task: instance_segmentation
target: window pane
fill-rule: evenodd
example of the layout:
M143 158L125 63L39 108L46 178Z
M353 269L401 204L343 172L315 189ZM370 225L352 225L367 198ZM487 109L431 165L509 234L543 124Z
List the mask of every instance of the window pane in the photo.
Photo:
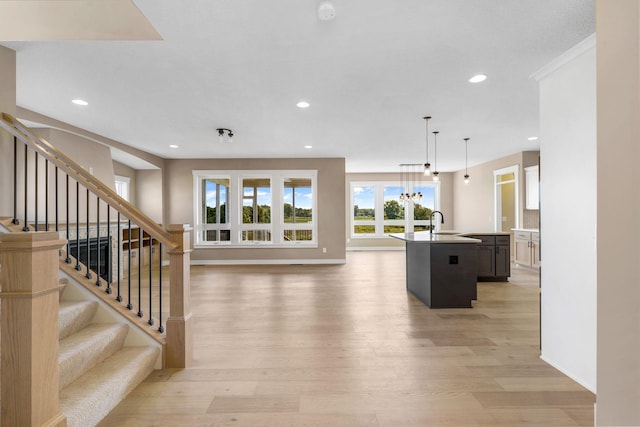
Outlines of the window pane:
M389 187L384 187L384 207L383 205L384 213L384 220L404 219L404 203L399 201L399 195L403 193L403 188L399 186L393 186Z
M401 225L385 225L384 228L384 233L404 233L405 229L405 227Z
M202 241L230 241L230 230L203 230Z
M371 186L354 187L353 192L354 218L355 221L371 221L375 219L375 187ZM354 233L359 233L357 225L354 229ZM371 233L375 232L374 228Z
M271 187L269 178L253 178L249 179L243 179L243 215L242 220L243 224L271 223Z
M308 223L312 221L312 184L310 178L286 178L284 184L284 198L283 202L284 212L284 223Z
M252 242L258 242L262 241L267 242L271 241L271 232L268 230L243 230L241 238L243 242L251 241Z
M129 180L127 179L120 179L116 178L115 182L115 186L116 192L119 196L128 201L129 201Z
M414 226L414 231L425 231L429 229L428 221L430 216L435 209L435 186L416 186L414 190L422 195L422 201L417 201L414 205L414 219L416 222ZM434 228L436 227L435 221L433 224Z
M285 241L311 241L313 236L312 230L284 230L283 236Z
M224 224L228 222L227 215L228 198L230 181L228 178L208 179L204 180L204 185L205 203L206 209L203 213L205 217L203 221L207 224Z
M354 234L375 234L375 225L355 225L354 228Z

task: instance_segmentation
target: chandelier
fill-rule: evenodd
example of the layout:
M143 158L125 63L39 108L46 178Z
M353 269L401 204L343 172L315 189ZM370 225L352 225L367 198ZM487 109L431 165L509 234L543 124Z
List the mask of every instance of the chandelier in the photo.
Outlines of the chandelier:
M399 197L399 201L406 203L414 203L423 201L423 196L420 191L416 192L414 191L416 182L420 180L416 180L416 176L420 176L420 168L424 165L415 163L417 164L400 164L401 170L402 191Z

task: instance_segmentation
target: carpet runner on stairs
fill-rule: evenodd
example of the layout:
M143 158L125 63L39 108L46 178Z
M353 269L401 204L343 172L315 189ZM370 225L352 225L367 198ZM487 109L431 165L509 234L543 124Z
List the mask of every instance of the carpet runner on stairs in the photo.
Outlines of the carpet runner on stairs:
M58 325L59 331L60 409L67 417L68 427L87 427L96 426L132 390L152 372L160 352L159 348L151 346L123 347L129 328L125 323L92 323L98 308L98 303L94 301L66 301L62 289Z
M126 323L92 323L98 308L98 303L94 301L66 301L64 289L61 296L59 316L59 334L60 338L59 357L60 381L60 409L67 417L68 426L95 426L134 388L152 372L160 350L154 346L124 347L129 327Z

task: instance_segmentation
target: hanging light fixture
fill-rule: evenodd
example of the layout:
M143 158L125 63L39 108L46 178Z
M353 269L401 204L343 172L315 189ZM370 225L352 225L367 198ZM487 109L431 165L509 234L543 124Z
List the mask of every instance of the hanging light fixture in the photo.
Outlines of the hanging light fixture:
M439 181L439 173L437 170L437 136L439 133L439 131L435 131L433 132L434 136L434 169L432 173L433 175L433 181Z
M465 144L465 168L464 183L467 184L469 183L468 164L468 142L470 138L466 137L468 138L464 138Z
M219 137L219 142L221 143L228 142L232 142L232 138L234 135L232 130L225 128L218 128L215 130L217 130Z
M431 167L429 161L429 146L428 142L429 128L428 124L431 117L429 116L424 117L424 118L426 126L426 161L424 165L424 170L423 175L426 176L430 176L431 174Z
M402 189L398 199L402 202L413 203L423 201L423 196L421 191L415 192L416 184L420 182L416 180L416 176L419 175L420 168L424 165L420 164L400 164L401 170L401 183Z

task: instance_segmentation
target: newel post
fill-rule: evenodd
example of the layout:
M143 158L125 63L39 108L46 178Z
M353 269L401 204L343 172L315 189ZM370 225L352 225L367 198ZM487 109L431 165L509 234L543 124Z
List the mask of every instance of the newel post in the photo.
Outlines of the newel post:
M185 368L191 366L193 355L192 350L193 346L192 339L192 315L190 305L190 278L191 226L182 224L172 224L167 227L167 231L171 234L176 247L168 252L170 259L170 310L166 325L166 368Z
M58 265L58 252L65 243L56 232L0 233L1 340L1 371L2 375L0 388L1 426L67 426L66 418L59 408L58 327L59 292Z

